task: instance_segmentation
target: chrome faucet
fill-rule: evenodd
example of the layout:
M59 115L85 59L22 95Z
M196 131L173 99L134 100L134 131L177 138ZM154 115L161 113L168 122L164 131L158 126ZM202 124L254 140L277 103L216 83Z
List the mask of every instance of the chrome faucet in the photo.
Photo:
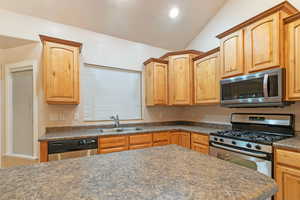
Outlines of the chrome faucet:
M120 124L119 120L119 116L117 115L115 116L111 116L110 119L112 119L114 122L114 126L117 128L119 128Z

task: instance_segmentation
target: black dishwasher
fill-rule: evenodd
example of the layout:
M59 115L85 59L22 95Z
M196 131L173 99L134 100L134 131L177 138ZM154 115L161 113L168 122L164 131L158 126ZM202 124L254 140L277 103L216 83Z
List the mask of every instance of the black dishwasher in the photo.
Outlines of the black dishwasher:
M98 141L97 137L93 137L95 138L74 139L59 140L51 141L48 142L48 152L50 160L58 160L75 157L79 157L93 155L97 153L98 145Z

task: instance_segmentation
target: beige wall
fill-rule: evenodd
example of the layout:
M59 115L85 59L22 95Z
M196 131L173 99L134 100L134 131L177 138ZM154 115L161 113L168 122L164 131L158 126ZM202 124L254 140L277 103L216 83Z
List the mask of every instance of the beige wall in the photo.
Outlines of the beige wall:
M207 51L216 47L219 46L219 40L215 36L244 21L282 2L284 0L228 0L224 5L219 11L207 24L201 31L195 39L188 45L187 49L194 49L202 51ZM300 0L289 0L290 3L300 10Z

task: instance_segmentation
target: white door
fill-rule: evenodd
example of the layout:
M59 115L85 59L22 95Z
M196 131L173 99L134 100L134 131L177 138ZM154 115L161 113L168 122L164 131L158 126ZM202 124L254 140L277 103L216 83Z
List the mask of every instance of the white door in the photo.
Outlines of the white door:
M5 68L6 71L5 76L6 99L5 103L6 113L5 118L6 124L6 155L35 159L37 156L37 123L36 112L37 114L36 106L37 104L35 98L35 62L29 62L23 62L14 64L6 65Z

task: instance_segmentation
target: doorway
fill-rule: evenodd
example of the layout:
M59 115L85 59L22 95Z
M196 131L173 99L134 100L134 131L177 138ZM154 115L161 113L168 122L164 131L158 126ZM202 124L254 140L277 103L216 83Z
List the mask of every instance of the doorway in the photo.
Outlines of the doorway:
M5 70L5 155L5 159L11 162L15 160L17 164L21 160L26 160L29 162L37 160L38 140L37 107L36 82L36 77L37 61L25 61L20 63L9 64L4 66Z

